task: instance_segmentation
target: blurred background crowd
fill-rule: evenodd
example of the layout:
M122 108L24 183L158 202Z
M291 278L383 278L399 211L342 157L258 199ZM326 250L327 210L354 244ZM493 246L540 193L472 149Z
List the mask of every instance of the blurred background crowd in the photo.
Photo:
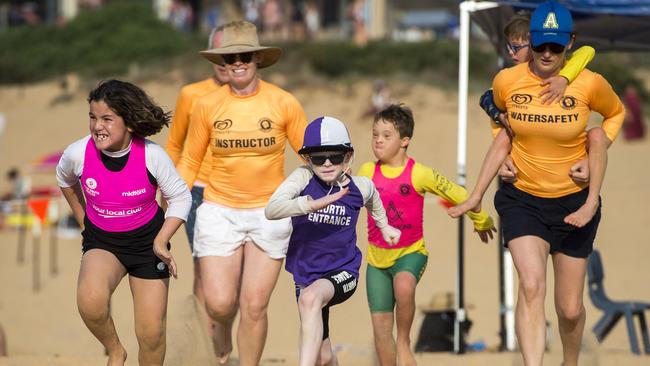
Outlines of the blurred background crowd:
M160 19L168 20L176 28L186 32L209 29L229 19L243 18L257 25L265 40L296 41L311 39L341 39L350 37L360 44L364 44L369 39L382 39L387 37L397 40L418 41L440 37L458 37L457 0L428 1L406 0L402 1L380 0L205 0L153 0L149 2ZM0 29L45 23L63 23L73 18L80 12L97 9L111 2L110 0L51 0L19 1L0 1Z

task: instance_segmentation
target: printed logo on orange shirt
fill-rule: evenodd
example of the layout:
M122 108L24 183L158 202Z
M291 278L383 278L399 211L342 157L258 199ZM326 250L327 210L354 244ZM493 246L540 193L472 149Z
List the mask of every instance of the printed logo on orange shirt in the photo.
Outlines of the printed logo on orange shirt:
M229 119L224 119L226 120L216 120L213 124L213 128L218 130L220 131L224 131L228 129L232 126L233 122Z
M577 105L577 101L575 97L571 96L564 96L561 101L560 103L563 109L568 110L574 109Z
M273 122L271 119L265 117L261 119L258 121L260 131L265 132L269 132L272 130Z
M533 99L532 95L526 94L513 94L511 98L512 102L513 102L520 105L525 104L529 104L532 100Z

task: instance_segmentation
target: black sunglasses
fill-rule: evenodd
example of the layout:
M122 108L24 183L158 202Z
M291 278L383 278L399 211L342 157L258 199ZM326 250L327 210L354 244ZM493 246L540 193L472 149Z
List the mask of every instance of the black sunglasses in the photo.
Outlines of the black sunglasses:
M558 54L564 52L565 48L563 45L555 43L544 43L536 46L532 46L532 50L537 53L542 53L546 51L546 49L549 49L551 53Z
M329 160L331 164L336 165L343 163L345 159L345 154L338 153L340 154L324 155L309 155L309 160L315 165L319 166L324 165L327 160Z
M514 54L518 53L521 49L528 47L529 45L528 43L520 45L516 45L508 43L506 45L507 50L510 51Z
M243 63L250 63L252 60L254 52L245 52L247 53L225 54L221 56L226 64L233 64L238 60L239 60Z

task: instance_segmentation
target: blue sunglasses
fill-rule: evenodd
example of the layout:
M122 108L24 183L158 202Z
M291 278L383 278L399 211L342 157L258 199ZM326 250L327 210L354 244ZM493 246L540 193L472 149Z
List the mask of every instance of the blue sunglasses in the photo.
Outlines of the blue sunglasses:
M514 54L518 53L521 49L528 47L529 47L529 44L517 45L515 45L508 43L506 45L507 50L512 52Z

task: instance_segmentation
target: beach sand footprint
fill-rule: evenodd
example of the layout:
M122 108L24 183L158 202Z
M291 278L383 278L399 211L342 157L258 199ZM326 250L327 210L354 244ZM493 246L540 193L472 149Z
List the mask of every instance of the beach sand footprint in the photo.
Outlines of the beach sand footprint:
M172 366L192 365L197 366L211 366L219 364L215 355L211 339L205 326L207 322L208 316L203 306L200 305L194 295L190 295L181 302L175 306L178 310L178 314L169 316L170 321L168 325L167 336L167 348L165 365ZM237 360L232 357L226 365L233 366L238 364Z

